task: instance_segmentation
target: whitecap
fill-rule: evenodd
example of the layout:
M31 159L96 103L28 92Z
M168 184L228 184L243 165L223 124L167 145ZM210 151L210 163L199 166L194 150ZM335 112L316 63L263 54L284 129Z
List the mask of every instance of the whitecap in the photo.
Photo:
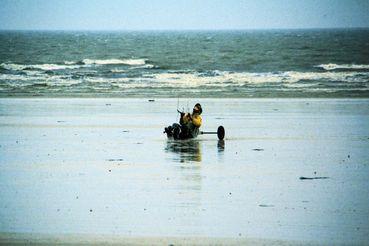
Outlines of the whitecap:
M114 68L116 69L111 69L110 72L115 73L126 73L126 70L118 69Z
M157 67L151 64L146 64L141 66L136 66L129 68L132 69L150 69L155 68Z
M83 59L82 62L87 65L120 65L118 64L134 66L145 65L146 63L146 59Z
M72 69L76 69L80 67L79 65L69 65L49 64L26 64L28 65L23 64L3 63L1 64L0 65L1 67L7 70L20 71L27 69L35 69L47 71L56 70Z
M238 72L225 72L217 71L215 76L208 75L201 73L162 73L146 75L138 79L138 83L146 82L153 85L181 87L197 87L201 86L224 87L232 85L233 86L242 86L246 84L280 83L296 83L302 81L328 81L332 82L337 81L348 82L358 82L364 83L368 81L369 73L367 72L303 72L291 71L275 73L260 73Z
M325 70L345 69L369 69L369 65L365 64L338 64L331 63L327 64L321 64L314 67L323 68Z
M74 61L73 61L65 61L64 64L69 65L73 65L78 63Z

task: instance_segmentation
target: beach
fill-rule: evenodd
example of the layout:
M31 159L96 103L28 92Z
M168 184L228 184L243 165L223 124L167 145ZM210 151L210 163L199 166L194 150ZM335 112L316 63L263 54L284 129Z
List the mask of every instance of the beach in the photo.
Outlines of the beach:
M60 243L84 243L102 242L113 244L236 244L313 245L366 244L369 240L369 179L369 99L299 99L277 98L245 99L204 98L200 99L151 98L0 98L0 243L34 242L39 244L53 242L55 238L60 238ZM214 131L222 124L226 132L225 140L219 142L216 135L201 135L195 140L178 141L170 140L163 133L164 127L178 121L177 107L190 110L197 101L203 106L203 131Z

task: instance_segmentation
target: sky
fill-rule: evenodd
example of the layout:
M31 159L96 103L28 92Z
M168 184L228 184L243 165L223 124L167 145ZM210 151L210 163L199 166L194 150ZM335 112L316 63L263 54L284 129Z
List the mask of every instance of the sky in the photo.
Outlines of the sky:
M0 0L0 30L194 30L243 29L273 29L296 28L344 28L369 27L369 0L225 0L77 0Z

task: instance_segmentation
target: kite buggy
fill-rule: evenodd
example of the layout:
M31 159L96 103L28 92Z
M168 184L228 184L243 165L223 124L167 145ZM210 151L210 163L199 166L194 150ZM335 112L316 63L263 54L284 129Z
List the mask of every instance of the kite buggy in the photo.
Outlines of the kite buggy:
M185 113L177 109L178 113L180 113L180 119L179 124L177 123L172 124L171 126L165 127L164 131L167 135L168 138L172 138L176 140L180 140L191 139L195 138L200 134L217 134L219 140L223 140L225 136L225 130L223 126L219 126L216 132L208 132L200 131L199 129L202 123L201 112L202 114L202 107L198 102L194 107L192 113Z

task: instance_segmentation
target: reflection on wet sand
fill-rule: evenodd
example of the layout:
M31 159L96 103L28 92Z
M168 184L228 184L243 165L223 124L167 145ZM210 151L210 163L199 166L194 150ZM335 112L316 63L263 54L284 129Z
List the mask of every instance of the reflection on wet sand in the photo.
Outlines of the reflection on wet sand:
M195 139L185 140L170 140L168 139L166 143L165 150L170 155L172 160L178 164L172 165L173 169L179 174L176 179L175 188L177 192L176 201L176 207L181 209L181 215L177 222L181 225L190 225L196 228L197 226L201 224L201 216L202 180L201 166L200 164L202 160L201 146L201 142Z
M217 143L218 151L219 153L223 152L225 148L225 141L223 140L218 140L218 145Z
M188 140L169 140L167 141L167 145L165 149L168 152L172 152L178 154L174 159L174 160L182 162L192 161L197 162L201 162L202 159L201 152L200 142L198 140L194 139L190 139Z

